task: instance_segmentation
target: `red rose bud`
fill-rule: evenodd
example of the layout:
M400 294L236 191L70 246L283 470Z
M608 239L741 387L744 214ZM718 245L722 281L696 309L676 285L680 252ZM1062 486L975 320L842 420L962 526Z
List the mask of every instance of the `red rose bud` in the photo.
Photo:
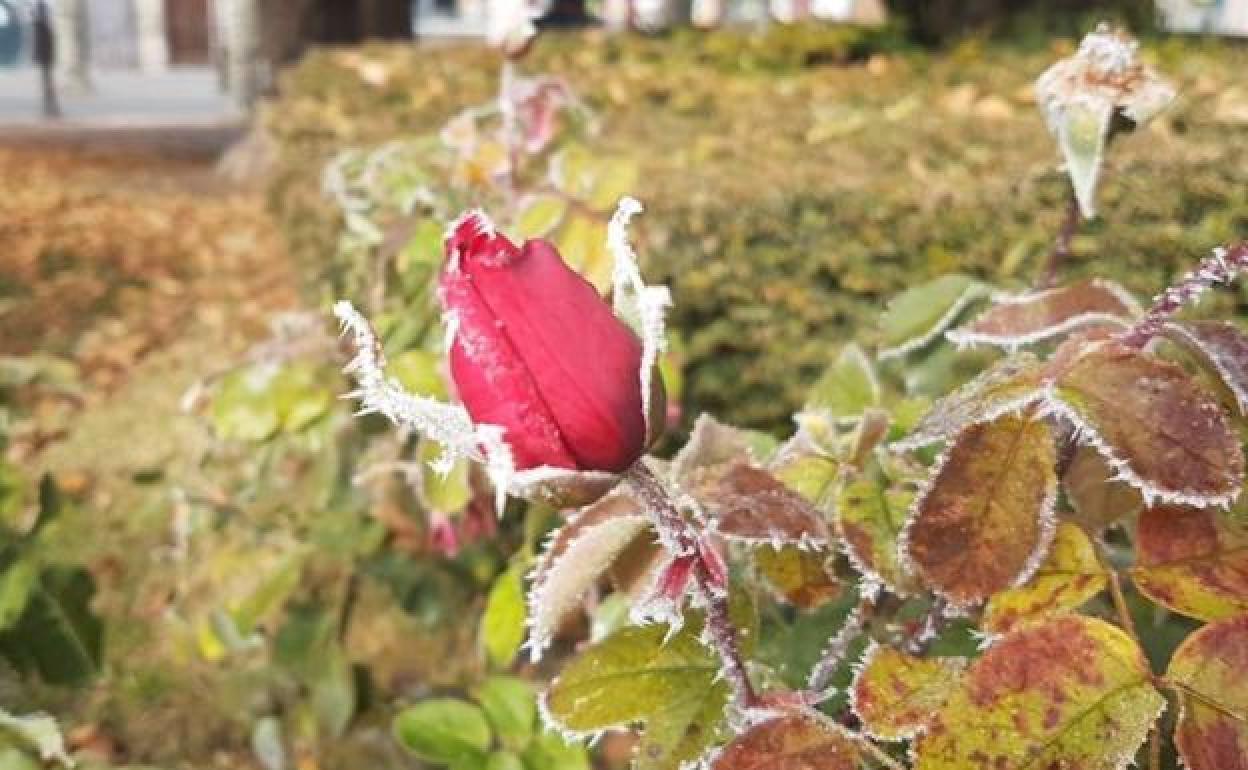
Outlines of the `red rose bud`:
M439 283L443 309L452 316L451 372L461 400L474 422L501 426L518 470L547 466L579 470L622 472L642 454L647 438L640 389L641 343L586 280L566 265L551 243L531 240L518 247L494 230L488 219L474 211L455 224L446 241L447 260Z

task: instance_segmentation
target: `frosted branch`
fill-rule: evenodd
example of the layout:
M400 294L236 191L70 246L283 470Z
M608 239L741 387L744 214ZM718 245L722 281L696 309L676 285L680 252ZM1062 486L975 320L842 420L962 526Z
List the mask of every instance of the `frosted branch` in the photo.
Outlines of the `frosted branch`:
M1131 329L1122 335L1121 342L1140 349L1152 338L1162 333L1167 321L1184 307L1193 303L1207 291L1215 286L1229 284L1241 272L1248 268L1248 241L1229 248L1218 247L1194 269L1188 273L1176 284L1166 289L1154 298L1153 305L1145 316Z

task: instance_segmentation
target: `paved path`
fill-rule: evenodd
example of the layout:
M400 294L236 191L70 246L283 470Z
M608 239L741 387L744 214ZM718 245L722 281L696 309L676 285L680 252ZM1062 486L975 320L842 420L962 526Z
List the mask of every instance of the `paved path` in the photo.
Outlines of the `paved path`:
M153 75L124 70L94 72L94 89L89 93L78 93L62 88L60 96L64 118L56 122L41 119L37 70L26 67L17 69L0 69L0 143L137 149L188 155L216 155L241 134L243 122L219 88L215 71L205 68L179 69Z

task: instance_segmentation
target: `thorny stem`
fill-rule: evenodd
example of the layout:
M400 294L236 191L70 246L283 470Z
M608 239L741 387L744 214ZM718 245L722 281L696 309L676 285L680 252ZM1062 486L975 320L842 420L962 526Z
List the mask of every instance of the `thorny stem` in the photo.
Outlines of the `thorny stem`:
M738 705L742 708L752 708L758 701L741 655L737 632L729 616L727 593L714 584L709 571L702 559L698 556L693 573L696 588L706 607L706 632L722 662L724 674L733 688ZM624 477L641 498L652 517L661 541L668 546L678 548L682 555L699 554L698 535L689 521L681 514L665 486L644 463L640 461L627 471Z
M1213 254L1202 260L1197 267L1188 273L1176 284L1166 289L1154 298L1153 306L1138 323L1119 338L1122 342L1131 347L1142 348L1148 341L1162 332L1167 321L1185 306L1192 303L1206 291L1216 285L1230 283L1238 273L1248 268L1248 242L1242 242L1233 246L1215 249Z
M905 651L912 655L920 655L926 652L928 647L934 642L948 622L948 603L945 599L937 597L933 602L916 633L905 642Z
M1080 220L1080 213L1078 201L1072 189L1068 201L1064 219L1049 256L1043 273L1036 287L1041 290L1051 288L1055 283L1062 267L1070 255L1072 242Z
M812 669L808 679L808 690L819 700L826 700L828 687L832 677L848 653L849 648L854 639L860 635L867 621L874 613L877 595L873 591L867 595L863 596L847 617L838 633L830 639L819 661Z

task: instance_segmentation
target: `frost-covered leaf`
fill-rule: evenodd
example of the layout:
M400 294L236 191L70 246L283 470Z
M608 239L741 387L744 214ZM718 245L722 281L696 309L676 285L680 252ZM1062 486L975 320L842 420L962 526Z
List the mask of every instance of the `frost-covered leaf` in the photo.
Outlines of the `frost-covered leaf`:
M1165 334L1171 339L1183 345L1194 353L1214 372L1233 395L1241 416L1248 416L1248 336L1232 323L1220 321L1176 321L1168 323L1165 328Z
M831 511L835 499L840 467L838 461L822 452L812 450L798 450L790 448L781 450L771 466L771 471L776 478L825 513Z
M764 546L753 551L755 565L765 580L784 601L804 610L813 610L838 597L841 591L840 582L831 571L828 564L829 554L825 551L810 551L791 545L778 547Z
M1115 523L1133 516L1145 507L1143 498L1135 488L1125 482L1114 480L1114 472L1098 451L1089 446L1079 446L1076 450L1062 478L1063 487L1073 511L1063 513L1064 516L1076 522L1090 533L1097 534Z
M812 387L807 398L805 410L825 411L836 420L857 418L868 408L879 404L880 388L872 363L858 346L852 343L843 347L838 355Z
M928 486L916 500L902 537L902 551L924 583L956 605L973 604L1030 577L1045 554L1052 536L1056 483L1056 450L1047 424L1039 419L1005 416L990 423L974 425L959 435L932 473Z
M1122 478L1150 499L1200 506L1230 504L1238 496L1243 480L1244 460L1240 443L1218 401L1179 366L1120 345L1104 344L1089 351L1073 362L1059 376L1047 408L1075 424L1081 440L1094 446Z
M1097 99L1088 99L1070 103L1060 115L1056 137L1077 199L1083 216L1090 219L1096 216L1095 196L1113 112L1113 104Z
M548 645L562 620L579 606L586 593L603 574L617 557L641 533L651 525L650 519L637 499L624 492L617 492L603 498L575 515L551 537L536 567L528 600L529 645L536 658Z
M73 767L74 763L66 751L64 740L57 723L53 717L42 714L16 716L0 708L0 731L11 733L31 749L45 762L57 762L66 767Z
M1058 525L1048 556L1030 580L1023 585L997 593L988 601L981 628L992 633L1006 633L1027 623L1031 623L1077 608L1105 589L1109 578L1088 536L1077 525L1063 521Z
M895 592L903 595L911 593L917 588L914 577L900 561L898 540L914 498L914 492L908 486L890 483L873 475L865 474L845 484L838 497L836 509L836 520L846 551L855 567L862 573L886 585Z
M691 617L682 630L664 643L669 630L664 624L627 627L585 650L562 670L543 698L543 712L551 726L569 735L590 735L611 728L645 725L634 763L637 770L673 770L700 757L710 747L726 739L731 733L724 714L731 694L727 681L719 677L720 661L699 639L701 622Z
M514 228L516 237L522 240L548 236L563 220L568 208L567 200L555 195L535 195L525 199L520 205Z
M1207 621L1222 619L1248 611L1248 525L1217 509L1198 509L1179 506L1161 505L1141 513L1136 536L1137 564L1131 571L1132 579L1139 590L1150 598L1176 612Z
M1175 652L1167 673L1167 679L1179 687L1181 708L1175 733L1175 745L1188 770L1248 770L1248 666L1248 614L1234 618L1210 624L1190 635Z
M1044 394L1044 367L1038 358L1029 353L1020 353L997 363L955 391L935 402L909 435L891 445L894 450L904 451L943 441L972 425L990 421L1004 414L1020 411L1026 406L1039 400Z
M959 658L919 658L889 647L874 645L865 653L850 690L852 708L870 735L883 740L911 739L922 730L951 695L963 676L966 662Z
M844 728L821 715L813 712L787 714L752 726L728 744L710 765L711 770L858 770L862 765L861 753L854 740Z
M483 762L492 740L490 725L482 709L474 704L451 698L437 698L420 702L401 711L394 717L393 730L400 745L420 759L440 764L455 764L463 762Z
M712 485L704 485L696 494L714 516L719 533L732 539L754 544L792 544L807 547L824 547L828 541L828 527L821 513L802 496L775 478L771 473L744 463L738 463L725 470Z
M880 321L879 357L883 359L900 356L925 346L956 321L959 316L972 302L986 295L986 288L969 276L958 274L948 274L922 285L910 288L895 297L889 304Z
M1011 349L1045 340L1086 326L1108 324L1120 327L1141 311L1138 305L1122 286L1106 281L1094 279L1063 287L996 298L994 305L968 324L947 333L949 340L959 345L987 344Z
M1038 768L1063 768L1067 770L1122 770L1130 763L1166 701L1150 684L1150 672L1142 652L1126 633L1101 620L1066 614L1042 625L1028 627L1000 640L970 667L968 674L914 745L915 770L1034 770Z
M519 565L514 565L497 576L487 596L486 606L482 616L480 635L481 643L490 661L494 666L504 669L510 665L523 644L526 631L526 606L522 578L522 571Z
M742 430L725 424L706 414L700 414L686 444L673 458L670 474L679 484L694 483L700 471L742 462L748 462L751 458L749 442Z

